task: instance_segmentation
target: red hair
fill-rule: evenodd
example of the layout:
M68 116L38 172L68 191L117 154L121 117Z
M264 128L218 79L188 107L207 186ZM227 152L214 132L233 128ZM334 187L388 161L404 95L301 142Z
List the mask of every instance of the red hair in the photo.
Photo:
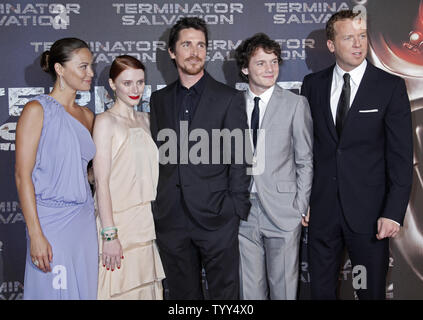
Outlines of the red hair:
M131 56L127 55L122 55L117 57L116 57L111 66L109 74L109 78L113 80L114 82L117 77L118 77L120 73L129 68L138 69L145 71L145 67L142 62L135 58Z

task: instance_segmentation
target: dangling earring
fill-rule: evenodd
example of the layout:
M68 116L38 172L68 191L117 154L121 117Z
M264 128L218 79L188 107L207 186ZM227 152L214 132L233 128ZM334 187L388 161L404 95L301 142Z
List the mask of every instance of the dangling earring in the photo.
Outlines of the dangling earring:
M114 94L114 100L116 103L117 98L115 89L113 92Z
M63 81L63 80L62 76L59 76L59 85L61 91L62 89L62 92L65 88Z

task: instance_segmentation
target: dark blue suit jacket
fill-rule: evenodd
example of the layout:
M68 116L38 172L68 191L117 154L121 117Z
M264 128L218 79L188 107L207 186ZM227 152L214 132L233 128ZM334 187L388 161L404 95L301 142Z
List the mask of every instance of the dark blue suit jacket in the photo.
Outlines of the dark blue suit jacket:
M368 62L367 67L347 117L341 137L338 139L330 108L330 99L331 85L334 66L319 72L308 75L304 78L301 93L309 100L314 126L314 176L310 202L310 226L317 229L333 222L334 216L333 209L339 189L340 202L347 222L354 232L377 234L377 219L383 216L402 224L409 199L412 181L412 130L410 105L404 80L379 69Z

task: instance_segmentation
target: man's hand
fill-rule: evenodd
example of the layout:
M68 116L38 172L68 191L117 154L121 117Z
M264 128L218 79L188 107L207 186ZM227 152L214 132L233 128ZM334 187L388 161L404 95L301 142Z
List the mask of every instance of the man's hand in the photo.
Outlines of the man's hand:
M398 233L401 227L392 220L386 218L380 217L377 222L378 226L378 232L375 237L379 240L386 238L394 238Z
M308 227L309 220L310 214L310 209L308 209L307 214L307 215L302 217L301 222L304 227Z

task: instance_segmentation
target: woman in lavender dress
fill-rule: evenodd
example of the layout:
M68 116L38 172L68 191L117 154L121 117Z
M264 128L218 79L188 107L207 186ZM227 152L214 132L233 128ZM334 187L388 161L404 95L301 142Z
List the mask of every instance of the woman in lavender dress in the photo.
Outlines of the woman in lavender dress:
M94 115L88 108L78 106L75 102L76 90L89 91L93 75L92 66L92 55L85 41L73 38L65 38L55 42L49 51L42 53L41 64L43 70L51 74L55 80L54 88L49 95L41 95L26 104L19 119L16 131L16 164L15 175L20 202L27 226L27 253L24 284L24 299L96 299L98 270L98 248L93 201L87 177L87 165L95 153L95 147L91 137Z

